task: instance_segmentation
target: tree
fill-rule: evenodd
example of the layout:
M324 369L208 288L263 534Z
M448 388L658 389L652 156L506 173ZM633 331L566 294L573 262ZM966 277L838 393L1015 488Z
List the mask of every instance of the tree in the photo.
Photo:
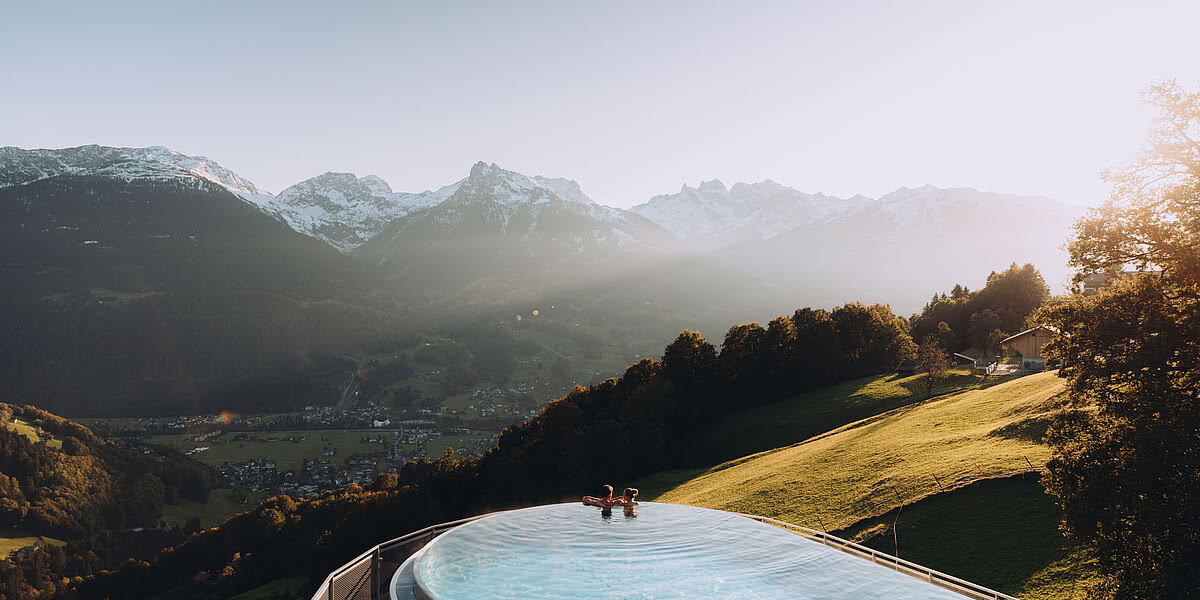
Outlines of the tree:
M970 324L971 339L974 346L984 353L985 358L990 356L999 349L993 338L993 332L1001 327L1002 320L998 314L990 309L986 309L970 316Z
M755 389L763 382L763 372L768 366L765 359L766 331L756 322L731 327L724 338L719 356L732 385Z
M703 337L698 331L686 330L679 334L675 340L664 349L662 364L664 375L677 386L692 383L711 376L714 372L717 361L716 351Z
M671 385L686 417L678 426L689 427L703 419L716 402L719 397L714 385L720 373L716 350L698 331L686 330L664 349L662 361L662 372L665 378Z
M947 322L943 321L938 323L936 336L940 345L945 349L954 348L956 343L956 336Z
M927 336L918 348L918 359L920 363L918 371L925 374L926 397L931 397L934 383L946 377L949 365L945 351L934 336Z
M1047 356L1067 361L1060 373L1069 380L1069 404L1047 432L1053 453L1045 485L1063 507L1065 531L1095 548L1104 581L1095 594L1104 598L1200 598L1196 583L1200 568L1200 510L1200 349L1200 244L1200 94L1188 94L1172 82L1150 87L1146 97L1161 110L1146 152L1130 164L1104 174L1114 187L1111 199L1077 223L1070 247L1072 265L1079 269L1076 282L1095 272L1133 267L1160 271L1132 277L1093 297L1078 296L1043 310L1042 317L1063 332L1047 346Z
M1039 271L1031 263L1020 266L1014 263L1003 271L990 273L984 288L972 292L963 285L956 285L948 298L943 294L935 294L933 300L925 306L920 314L912 317L911 334L915 340L931 334L937 335L947 351L961 351L973 346L978 349L987 350L987 336L994 329L1013 332L1021 330L1030 314L1049 299L1049 289ZM973 316L986 312L987 323L979 326L972 322ZM952 339L944 334L941 323L946 324L955 335Z
M852 378L885 372L893 368L898 361L914 357L916 347L907 330L907 323L899 317L895 316L887 305L875 304L868 306L858 303L851 303L835 309L830 315L837 332L838 343L844 362L843 375Z

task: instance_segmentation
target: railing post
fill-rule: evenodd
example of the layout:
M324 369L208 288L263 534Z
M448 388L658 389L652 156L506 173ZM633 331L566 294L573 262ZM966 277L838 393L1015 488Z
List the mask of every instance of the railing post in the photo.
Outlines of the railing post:
M374 549L372 560L372 568L374 584L371 598L375 600L379 600L380 582L380 578L382 567L382 561L380 548L377 544Z

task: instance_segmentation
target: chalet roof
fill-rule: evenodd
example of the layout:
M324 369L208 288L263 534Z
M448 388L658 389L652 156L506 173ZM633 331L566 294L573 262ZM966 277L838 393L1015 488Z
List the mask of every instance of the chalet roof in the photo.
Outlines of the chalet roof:
M1059 330L1053 326L1047 325L1040 325L1026 330L1001 340L1000 344L1006 344L1011 341L1032 333L1038 330L1046 330L1054 334L1058 334Z

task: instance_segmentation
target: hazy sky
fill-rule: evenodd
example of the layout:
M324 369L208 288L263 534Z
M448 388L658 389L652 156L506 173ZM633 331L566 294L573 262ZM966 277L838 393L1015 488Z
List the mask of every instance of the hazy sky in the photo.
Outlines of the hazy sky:
M1047 194L1072 202L1095 203L1106 194L1097 177L1107 160L1122 160L1141 143L1149 115L1138 94L1151 81L1169 76L1194 89L1200 81L1200 2L696 2L379 2L4 2L0 7L0 146L61 147L92 143L128 146L163 145L216 160L272 191L329 170L381 175L397 190L418 191L458 180L480 159L526 173L574 178L595 200L623 207L714 177L727 182L772 179L805 191L876 196L905 185L971 186L994 191Z

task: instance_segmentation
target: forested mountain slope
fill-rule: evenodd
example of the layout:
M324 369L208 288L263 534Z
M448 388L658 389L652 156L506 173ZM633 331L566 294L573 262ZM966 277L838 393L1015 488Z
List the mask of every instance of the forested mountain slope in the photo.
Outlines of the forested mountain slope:
M156 522L165 499L183 497L199 502L206 502L210 491L217 483L217 475L211 468L172 451L163 450L150 454L104 442L86 427L30 406L22 407L0 403L0 526L18 528L31 533L65 539L76 539L108 529L121 529L149 526ZM32 440L13 426L14 420L53 439Z
M68 414L129 413L187 414L195 410L286 408L326 394L308 375L314 371L339 368L334 350L370 344L402 333L406 309L389 294L371 284L357 264L320 241L296 233L220 186L197 180L168 181L87 176L58 176L0 190L0 333L7 342L0 349L0 398L34 404ZM219 396L224 406L210 405Z

